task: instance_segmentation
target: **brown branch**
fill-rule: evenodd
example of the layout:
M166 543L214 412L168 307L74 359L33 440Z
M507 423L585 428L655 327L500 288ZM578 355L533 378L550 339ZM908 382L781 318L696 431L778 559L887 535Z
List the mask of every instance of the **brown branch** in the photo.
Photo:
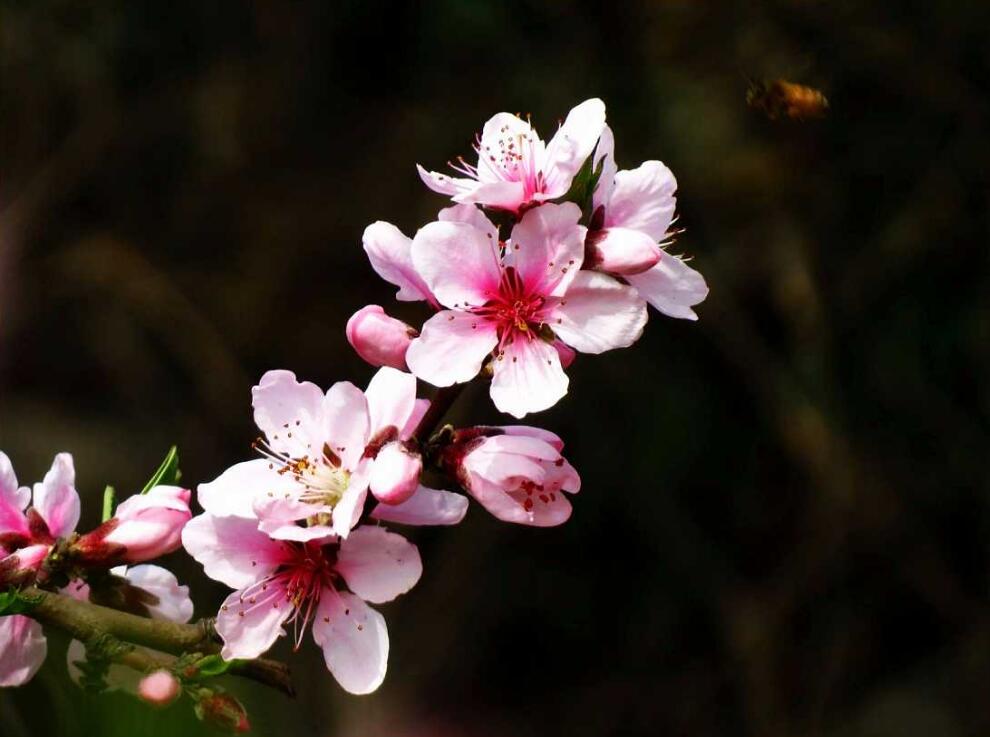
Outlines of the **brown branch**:
M431 401L430 405L413 434L413 439L422 444L427 441L467 385L462 383L439 389Z
M102 634L109 634L122 641L175 655L191 652L210 654L219 652L220 646L213 637L212 625L208 619L186 624L142 617L29 586L21 592L26 598L39 600L27 615L43 624L56 627L84 642ZM290 696L295 694L288 667L283 663L265 658L235 663L228 672L272 687ZM124 663L139 670L153 669L161 666L161 660L150 658L125 658Z

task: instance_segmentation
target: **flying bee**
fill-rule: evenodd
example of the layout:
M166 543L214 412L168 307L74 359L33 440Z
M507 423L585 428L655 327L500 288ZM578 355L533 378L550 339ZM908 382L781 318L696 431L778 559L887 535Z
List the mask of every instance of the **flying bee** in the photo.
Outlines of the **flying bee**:
M774 81L751 81L746 97L748 106L761 111L771 120L786 118L797 121L823 117L829 106L828 100L822 92L815 88L778 79Z

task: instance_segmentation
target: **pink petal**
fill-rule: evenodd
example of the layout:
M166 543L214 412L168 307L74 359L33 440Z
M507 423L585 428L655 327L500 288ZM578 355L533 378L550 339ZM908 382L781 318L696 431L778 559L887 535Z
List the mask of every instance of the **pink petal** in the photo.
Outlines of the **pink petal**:
M499 410L520 418L531 412L541 411L552 406L567 393L568 379L561 366L559 355L555 348L542 340L519 336L505 348L504 353L494 364L494 373L490 391L493 402Z
M272 449L297 458L307 454L308 447L315 442L319 448L324 440L319 424L324 396L322 390L312 382L299 382L293 372L285 370L273 370L265 373L257 385L252 390L252 402L255 422L265 435Z
M549 493L537 491L529 494L521 489L508 492L496 484L484 483L472 488L470 493L487 511L500 520L513 523L541 527L555 526L566 522L572 511L571 504L564 494L556 491Z
M194 609L189 594L188 586L179 585L177 578L169 571L159 566L150 564L144 564L127 568L123 575L131 584L155 596L159 602L147 606L152 618L178 622L187 622L192 618Z
M334 508L332 523L333 532L342 538L347 538L351 530L357 523L363 511L367 495L367 485L368 479L366 475L362 476L357 483L352 475L349 487L341 499ZM364 474L366 469L361 469Z
M605 126L605 105L600 99L592 98L582 103L571 110L563 124L546 146L543 169L546 183L546 192L551 197L563 196L567 191L574 177L591 154Z
M584 267L612 274L631 275L642 273L652 267L660 260L661 249L651 236L641 231L626 228L612 227L589 234L586 245L586 256Z
M387 602L408 591L416 584L422 573L422 562L417 548L400 535L376 526L362 526L353 530L348 538L341 543L335 568L344 578L349 589L359 597L372 603L382 603Z
M540 428L522 425L509 425L505 426L500 426L496 429L502 430L507 435L532 437L543 441L559 452L563 450L564 444L560 437L554 433Z
M417 170L422 181L432 190L440 194L451 195L455 195L473 189L477 186L477 182L472 179L460 178L453 177L439 172L429 171L417 163Z
M404 440L408 439L418 427L420 423L431 403L429 399L415 399L414 408L405 426L400 429L400 438Z
M469 313L448 310L437 313L423 325L421 335L411 343L406 357L411 371L418 377L436 386L445 386L468 381L478 374L485 360L498 343L495 325Z
M390 504L398 504L407 500L418 488L420 475L423 469L422 457L419 452L410 450L399 442L390 442L383 447L372 462L372 468L369 479L369 489L378 501Z
M272 520L263 519L259 524L259 530L269 535L272 539L299 542L306 542L324 539L329 540L337 538L331 526L322 525L301 526L294 521Z
M413 264L440 303L447 307L484 304L497 288L500 276L497 249L498 245L489 233L464 223L439 221L428 224L419 230L414 237L411 249Z
M33 505L46 523L50 532L53 537L65 537L75 531L80 515L80 499L74 487L75 475L72 456L67 453L61 453L56 456L50 469L43 481L34 485Z
M514 212L526 202L525 191L525 185L520 180L476 184L472 189L461 192L453 197L455 202L464 203L477 203L496 209L501 209Z
M389 647L388 633L383 617L354 594L324 589L312 627L314 639L323 651L326 665L341 686L350 693L360 695L371 693L383 682L386 672Z
M323 400L321 413L319 438L314 438L307 448L306 456L315 457L322 457L325 442L339 456L345 469L354 470L359 462L369 438L369 428L370 424L367 399L362 391L350 382L337 382L328 391Z
M186 551L203 566L207 576L223 583L232 588L243 588L269 575L289 558L290 552L284 544L272 539L257 529L257 521L235 517L217 517L207 513L194 518L183 528L182 539Z
M593 163L596 171L600 164L602 169L593 197L593 209L597 210L600 206L609 204L614 186L614 179L617 169L614 154L614 137L610 127L606 124L597 146Z
M508 174L508 179L521 180L529 172L536 170L541 165L545 151L545 146L529 122L511 113L501 112L491 117L484 125L481 133L478 166L478 179L486 183L496 183L504 180ZM507 153L512 145L513 155Z
M411 498L399 505L378 504L371 513L372 518L385 522L417 526L432 525L453 525L461 522L468 510L468 499L460 494L420 486Z
M629 283L636 288L640 295L662 313L671 317L692 320L697 320L697 315L691 307L700 303L707 297L708 287L702 275L676 256L664 252L659 263L651 269L644 273L628 277Z
M636 169L619 171L615 176L615 186L605 214L605 227L622 227L641 231L647 234L656 242L663 240L673 220L676 204L676 181L670 170L660 161L646 161Z
M579 270L583 261L586 229L578 224L582 213L576 204L568 202L561 204L547 204L528 210L514 227L511 234L511 240L503 261L506 267L514 267L530 291L542 294L558 296L563 294Z
M470 225L483 232L495 242L498 242L498 229L485 215L480 208L472 204L459 204L441 210L438 214L438 220L445 222L458 222Z
M287 596L284 576L257 583L228 595L217 616L215 626L217 634L225 641L221 653L224 660L257 658L268 650L280 636L285 635L282 625L295 610Z
M435 305L434 297L425 283L413 267L410 251L412 240L403 234L394 225L379 220L366 228L363 237L363 245L373 268L383 279L399 287L396 299L400 301L416 301L425 300Z
M11 615L0 618L0 687L13 687L22 685L31 680L44 661L47 653L47 643L41 625L31 618L19 615Z
M373 366L390 366L402 370L406 369L405 354L412 339L417 333L409 325L386 314L380 305L368 305L358 310L348 321L345 328L347 340L361 358Z
M198 501L205 511L217 516L236 516L251 519L256 517L253 507L255 500L268 495L283 496L287 493L294 494L300 489L299 483L289 474L278 474L278 466L273 466L271 461L261 458L237 464L229 468L213 481L199 485L197 492Z
M30 502L31 496L30 488L24 487L19 488L14 470L7 455L0 451L0 535L12 533L15 535L30 536L30 531L24 511Z
M386 427L393 426L398 432L406 426L415 409L416 391L416 378L412 375L392 368L384 367L375 374L365 391L370 419L369 437L373 437Z
M570 346L581 352L595 354L616 348L631 346L641 336L647 320L647 313L645 303L633 288L622 284L607 275L590 271L582 271L577 277L558 307L554 311L550 323L555 333Z

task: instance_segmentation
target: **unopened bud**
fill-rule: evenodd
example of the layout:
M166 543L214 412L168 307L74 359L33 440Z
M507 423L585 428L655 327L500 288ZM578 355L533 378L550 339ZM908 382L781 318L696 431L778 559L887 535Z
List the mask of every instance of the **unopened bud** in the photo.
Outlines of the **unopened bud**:
M180 694L181 689L178 679L171 673L165 670L158 670L142 678L138 686L138 694L141 699L156 707L164 707L173 702Z
M374 460L369 481L371 493L380 501L387 504L399 504L407 500L417 490L422 469L422 459L419 453L406 447L400 442L391 442L384 446L378 453Z
M368 305L357 312L349 319L346 328L346 335L349 342L361 358L373 366L388 366L401 370L407 370L405 355L410 343L417 333L411 326L386 314L382 307L375 305Z
M244 733L250 731L250 725L245 708L233 697L226 693L209 691L199 697L195 708L197 716L201 719L219 728L238 733Z
M51 548L49 545L40 544L21 548L7 556L0 558L0 586L16 585L24 585L34 582Z
M586 239L586 251L584 267L619 275L635 275L648 270L658 262L661 256L660 248L648 234L636 230L624 228L608 228L591 232Z

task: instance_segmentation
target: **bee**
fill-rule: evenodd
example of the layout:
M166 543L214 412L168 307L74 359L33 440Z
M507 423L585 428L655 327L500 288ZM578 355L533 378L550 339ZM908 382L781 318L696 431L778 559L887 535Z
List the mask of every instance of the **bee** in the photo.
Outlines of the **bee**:
M778 79L774 81L751 81L746 97L748 107L762 111L771 120L786 118L797 121L823 117L829 106L828 100L822 92L815 88Z

